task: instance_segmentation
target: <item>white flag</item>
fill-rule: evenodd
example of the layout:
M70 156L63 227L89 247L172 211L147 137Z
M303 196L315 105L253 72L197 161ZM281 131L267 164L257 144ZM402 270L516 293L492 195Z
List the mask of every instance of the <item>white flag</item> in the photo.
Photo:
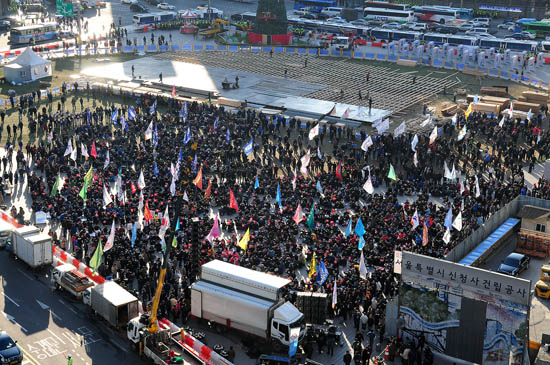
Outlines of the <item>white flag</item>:
M370 175L367 180L363 186L363 189L369 194L373 194L374 192L373 184L372 183Z
M70 155L70 158L74 161L76 161L77 157L77 148L73 149Z
M396 138L398 137L406 131L406 124L407 123L403 122L394 130L394 137Z
M81 155L87 158L89 157L89 155L87 151L87 147L82 143L81 144Z
M376 125L375 126L376 129L378 134L382 134L387 130L388 130L390 125L389 123L389 119L387 118L380 123Z
M166 205L165 211L163 215L162 220L161 226L159 230L158 236L163 242L166 232L170 226L170 222L168 209L168 205Z
M447 227L445 234L443 236L443 240L447 245L450 242L451 238L451 233L449 229Z
M416 152L416 148L418 141L419 141L418 136L419 135L415 134L411 143L411 145L412 151Z
M361 250L361 253L359 267L360 278L365 279L367 278L367 271L364 258L363 250Z
M108 206L111 202L112 204L112 199L109 192L108 191L104 183L103 188L103 193L104 207Z
M316 126L310 129L309 134L309 140L313 140L315 137L319 135L320 125L321 124L317 124Z
M418 227L420 223L418 213L416 209L411 219L412 230L414 230Z
M310 162L310 152L308 149L308 151L301 159L302 168L303 167L308 167Z
M189 202L189 199L186 191L184 191L183 201L184 200L186 201Z
M151 121L148 127L144 133L145 136L145 140L148 140L152 138L153 130L153 121Z
M73 150L72 143L72 139L69 139L68 144L65 151L64 156L70 155L71 154Z
M446 163L446 161L444 161L444 177L448 179L452 179L453 178L451 172L448 167Z
M455 124L456 126L457 120L457 114L454 114L451 120L452 122L453 127Z
M295 190L296 189L297 175L296 169L294 169L293 174L294 172L294 176L292 182L293 190Z
M175 182L175 178L173 175L171 184L170 186L170 190L172 198L174 196L175 196L176 191Z
M111 229L110 234L106 243L103 249L103 252L106 252L112 248L114 243L115 235L115 223L114 219L112 225Z
M429 114L428 118L421 123L421 127L425 127L429 125L432 121L432 116L430 115Z
M479 100L479 96L477 95L478 94L474 95L473 99L473 103L476 104L478 104Z
M336 307L337 303L337 282L335 277L333 292L332 299L332 308L334 309Z
M373 145L373 142L371 136L367 136L365 140L363 142L361 146L361 149L366 152L367 152L369 147Z
M105 161L104 164L104 169L106 169L110 162L109 150L107 150L106 155Z
M429 139L430 137L429 143L430 145L434 143L438 136L438 133L437 126L435 126L431 133Z
M418 163L417 152L415 152L413 156L413 162L416 168L417 166L418 168Z
M451 179L456 179L457 177L457 171L456 171L454 163L453 164L453 165L451 173Z
M460 210L458 214L455 218L452 224L452 227L459 231L463 230L462 229L462 215Z
M145 182L144 177L143 171L141 169L137 184L140 190L143 190L146 186Z
M350 113L349 108L348 106L345 111L341 117L341 118L345 119L349 118Z
M505 120L505 115L503 115L501 121L499 123L499 127L502 128L503 128Z
M532 115L533 117L532 109L529 109L528 113L527 114L527 120L530 121L531 121Z
M475 176L475 197L479 197L481 194L480 192L480 188L478 178L479 177Z
M466 125L464 125L462 129L459 132L458 137L458 141L460 141L465 137L467 132Z
M510 108L508 109L508 113L511 119L512 117L513 119L513 102L510 103Z

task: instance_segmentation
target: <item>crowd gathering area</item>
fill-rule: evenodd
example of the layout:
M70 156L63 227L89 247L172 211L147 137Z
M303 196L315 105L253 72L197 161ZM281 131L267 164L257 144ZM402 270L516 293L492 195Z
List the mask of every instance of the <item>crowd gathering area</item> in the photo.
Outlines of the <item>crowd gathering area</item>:
M54 242L88 264L101 241L104 253L98 271L136 294L145 306L150 305L156 287L164 252L168 252L168 268L158 314L185 324L190 312L190 284L196 280L201 264L217 259L291 279L290 290L332 293L337 285L337 302L330 316L344 319L367 317L369 328L384 337L385 305L396 293L398 283L392 267L395 250L406 250L441 258L519 193L550 199L550 183L542 179L529 189L524 178L524 168L549 157L550 135L544 128L546 111L533 111L530 120L472 112L429 126L431 133L367 134L348 127L299 121L293 118L267 115L253 109L229 109L213 104L144 97L137 103L105 107L62 109L22 106L30 111L20 118L30 126L32 144L8 145L8 156L16 155L17 164L2 160L4 185L10 181L14 188L26 181L30 191L33 212L42 211L50 214ZM329 277L323 278L310 267L312 261L325 264ZM360 276L361 257L369 272ZM451 209L453 224L445 223ZM219 234L213 228L217 219L219 224ZM73 97L86 96L86 89ZM14 215L23 207L14 207Z

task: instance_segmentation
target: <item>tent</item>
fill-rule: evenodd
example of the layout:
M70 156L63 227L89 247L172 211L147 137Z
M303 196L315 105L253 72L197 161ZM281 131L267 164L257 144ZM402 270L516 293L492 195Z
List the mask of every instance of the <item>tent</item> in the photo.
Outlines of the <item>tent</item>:
M50 76L52 75L52 68L51 61L45 59L36 54L30 47L27 47L16 59L4 66L4 72L6 80L13 83L22 83L31 82L35 80Z

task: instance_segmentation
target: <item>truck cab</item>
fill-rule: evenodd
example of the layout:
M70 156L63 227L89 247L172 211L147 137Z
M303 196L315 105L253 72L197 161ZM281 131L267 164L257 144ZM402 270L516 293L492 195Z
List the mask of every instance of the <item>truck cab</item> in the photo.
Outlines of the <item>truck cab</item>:
M536 294L539 298L543 298L547 299L550 298L550 265L543 265L541 268L540 279L536 284L535 288L536 292Z
M336 36L334 42L335 40L335 45L336 49L344 51L345 50L349 50L351 46L350 38L346 36Z
M62 289L67 291L76 297L79 298L83 297L85 291L95 284L83 274L76 270L74 266L70 264L65 264L53 268L51 278L52 283L57 290Z
M288 302L275 309L271 325L271 339L278 341L284 346L290 346L290 333L292 328L300 328L299 343L302 340L306 333L306 328L303 315L295 306Z

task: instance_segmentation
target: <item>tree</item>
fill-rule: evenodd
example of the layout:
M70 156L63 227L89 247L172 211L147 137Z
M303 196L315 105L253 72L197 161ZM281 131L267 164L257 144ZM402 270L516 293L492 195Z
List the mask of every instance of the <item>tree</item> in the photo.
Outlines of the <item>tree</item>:
M288 23L286 13L286 8L284 0L259 0L258 3L254 33L270 35L288 34Z

